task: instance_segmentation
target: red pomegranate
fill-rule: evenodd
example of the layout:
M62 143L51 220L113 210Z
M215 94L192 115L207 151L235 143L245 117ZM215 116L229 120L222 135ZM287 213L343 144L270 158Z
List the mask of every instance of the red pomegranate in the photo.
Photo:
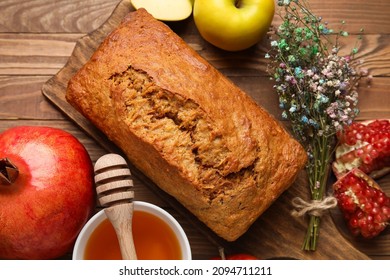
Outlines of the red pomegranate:
M92 213L95 200L93 184L93 169L91 160L85 148L73 135L60 129L38 126L18 126L0 133L0 258L7 259L52 259L61 257L71 249L79 232Z

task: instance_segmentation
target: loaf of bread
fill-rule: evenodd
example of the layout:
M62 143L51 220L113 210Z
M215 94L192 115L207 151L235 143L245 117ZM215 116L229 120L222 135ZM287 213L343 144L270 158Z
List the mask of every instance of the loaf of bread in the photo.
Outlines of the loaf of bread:
M234 241L244 233L250 226L293 182L306 161L306 152L271 115L263 109L250 97L213 67L162 22L156 20L143 9L129 13L118 27L109 34L89 60L70 80L67 88L66 99L120 148L131 162L162 189L171 195L216 233L228 241Z

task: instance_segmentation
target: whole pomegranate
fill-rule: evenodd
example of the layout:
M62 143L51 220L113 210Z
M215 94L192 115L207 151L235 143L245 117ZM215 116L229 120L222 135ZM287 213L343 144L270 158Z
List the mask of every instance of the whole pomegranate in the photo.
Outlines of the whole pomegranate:
M79 232L92 213L95 200L93 184L93 170L92 163L85 148L74 136L60 129L38 126L18 126L0 133L0 258L7 259L54 259L62 256L70 250Z

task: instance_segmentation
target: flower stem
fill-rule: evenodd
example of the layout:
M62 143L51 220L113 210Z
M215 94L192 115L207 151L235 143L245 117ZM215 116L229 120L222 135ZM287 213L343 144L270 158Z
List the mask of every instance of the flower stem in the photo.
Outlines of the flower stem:
M334 136L329 136L323 135L313 139L312 145L313 151L313 160L309 164L307 168L311 193L311 199L321 201L323 198L325 193L330 170L330 164L333 151ZM312 251L316 250L319 233L320 222L321 220L319 216L310 215L308 227L302 248L305 250Z
M315 251L317 246L317 241L319 234L320 220L321 222L320 217L312 215L310 215L309 225L307 231L302 248L303 250L310 251Z

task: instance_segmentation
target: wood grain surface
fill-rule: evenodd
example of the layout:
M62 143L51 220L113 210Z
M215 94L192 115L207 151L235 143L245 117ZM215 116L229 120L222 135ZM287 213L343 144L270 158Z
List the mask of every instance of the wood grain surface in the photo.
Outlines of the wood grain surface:
M84 0L80 1L66 0L59 1L41 0L2 0L0 7L0 132L15 125L47 125L64 129L75 135L86 147L94 163L101 155L117 149L104 136L85 120L64 101L64 92L67 80L89 57L105 35L113 29L131 8L128 0ZM296 196L309 197L304 171L289 190L282 195L255 223L244 236L235 242L229 243L219 239L174 200L162 192L151 182L140 173L136 171L135 190L137 198L162 206L175 216L188 234L194 259L207 259L218 254L218 246L224 246L228 252L245 252L254 254L261 258L274 258L285 257L301 259L390 259L390 233L388 229L376 240L361 240L350 238L337 209L323 216L318 251L309 253L300 250L306 227L306 219L291 218L291 199ZM347 50L355 43L356 35L363 26L365 31L359 56L362 61L362 66L368 69L373 78L370 86L362 85L359 91L361 113L358 119L390 118L390 19L390 1L341 1L331 0L324 5L322 0L310 0L310 4L315 12L334 25L338 25L342 19L347 21L346 27L352 36L344 42ZM209 62L255 99L263 107L280 119L277 98L267 74L265 54L269 46L268 38L246 51L231 53L222 51L205 42L199 35L191 18L181 22L169 23L170 27ZM390 179L386 176L379 183L390 194ZM276 15L273 24L277 25L280 21ZM70 258L70 253L63 258Z

